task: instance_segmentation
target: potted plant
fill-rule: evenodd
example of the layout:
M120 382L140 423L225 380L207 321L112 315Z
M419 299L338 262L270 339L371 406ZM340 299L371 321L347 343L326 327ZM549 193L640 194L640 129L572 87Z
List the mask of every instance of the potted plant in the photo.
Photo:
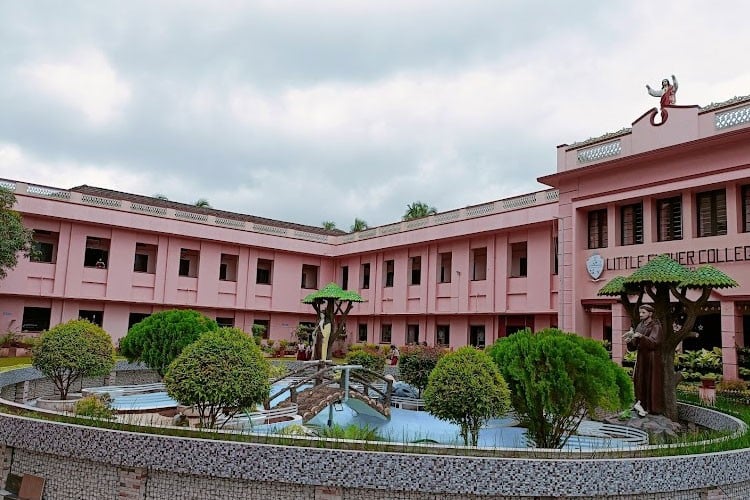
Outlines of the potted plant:
M715 373L707 373L702 375L701 376L701 386L705 389L715 389L717 380L721 377Z

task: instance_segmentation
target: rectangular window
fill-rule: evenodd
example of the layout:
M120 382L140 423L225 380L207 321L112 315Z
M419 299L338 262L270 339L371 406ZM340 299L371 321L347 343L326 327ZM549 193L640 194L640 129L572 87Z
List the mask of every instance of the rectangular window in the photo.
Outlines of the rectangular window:
M421 285L421 256L415 256L410 258L409 264L410 266L410 273L409 271L410 279L409 285Z
M316 289L318 285L318 274L319 266L309 265L303 265L302 268L301 285L303 289Z
M102 327L103 321L103 311L85 310L79 310L79 318L90 321L92 323Z
M48 263L56 263L57 249L59 242L59 233L42 230L34 230L33 234L32 251L30 260L33 262Z
M50 326L51 314L51 308L35 307L24 307L21 328L22 332L38 332L48 330Z
M369 289L370 285L370 263L365 263L361 265L361 289Z
M226 254L222 253L221 256L219 271L219 280L226 281L237 282L237 274L239 255Z
M216 323L217 323L219 327L234 327L235 321L236 320L232 317L216 317Z
M552 256L553 262L552 264L553 274L556 275L558 274L558 254L559 250L558 243L558 237L554 236L552 239Z
M663 241L682 240L682 209L681 196L677 196L669 198L658 200L656 204L657 214L657 241Z
M84 267L106 269L108 265L108 256L110 245L110 240L101 238L87 237L84 258Z
M510 267L510 277L527 277L527 242L519 242L517 243L511 243Z
M349 267L347 266L342 266L341 270L342 288L344 290L348 290L349 272Z
M480 348L485 348L485 325L470 325L470 333L469 337L470 345Z
M394 260L388 260L384 262L384 277L385 287L394 287L394 274L395 264Z
M698 237L714 236L727 234L727 223L726 200L725 190L721 189L697 194L696 197L698 229Z
M742 209L742 214L743 232L750 232L750 186L747 185L742 187L741 193Z
M270 332L270 320L258 319L253 320L253 334L257 330L261 330L260 337L264 339L268 339ZM256 324L257 325L262 328L255 328Z
M392 324L382 324L381 327L380 343L386 344L390 344L392 341Z
M620 215L621 215L620 227L621 231L621 243L624 247L626 245L643 244L643 215L642 202L621 207Z
M590 211L588 214L588 249L603 248L608 246L607 235L607 210L604 209Z
M440 253L438 256L438 265L439 283L451 283L452 265L452 253L448 252L449 253Z
M152 244L136 243L133 271L138 272L154 274L155 272L156 264L157 246Z
M407 327L407 333L406 340L407 344L419 344L419 324L408 324Z
M450 343L450 325L436 325L436 344L440 346L448 346Z
M180 253L179 270L179 276L190 277L194 278L198 276L199 255L199 251L182 248Z
M128 330L134 326L136 324L140 322L146 318L151 315L148 313L131 313L133 312L129 313L128 324Z
M471 259L472 281L481 281L486 280L487 272L487 247L477 248L471 250Z
M359 323L358 326L358 342L362 343L366 343L368 339L368 331L367 324Z
M272 284L272 278L273 260L263 259L259 258L257 261L256 284Z

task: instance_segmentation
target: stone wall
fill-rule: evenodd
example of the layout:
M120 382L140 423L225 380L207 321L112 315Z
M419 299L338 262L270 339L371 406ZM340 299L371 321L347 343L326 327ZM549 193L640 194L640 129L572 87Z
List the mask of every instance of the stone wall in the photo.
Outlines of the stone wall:
M642 499L663 499L750 498L750 450L688 456L609 459L575 459L564 453L545 459L480 457L353 451L311 447L270 445L132 433L30 419L0 413L0 441L5 479L6 472L36 474L46 478L45 499L133 498L138 499L185 498L233 498L284 499L433 500L534 498L559 496L629 500ZM726 417L710 410L688 407L695 417L719 426ZM21 374L0 373L0 386L22 383ZM119 384L124 383L119 370L114 380ZM33 371L25 369L25 377L33 378Z

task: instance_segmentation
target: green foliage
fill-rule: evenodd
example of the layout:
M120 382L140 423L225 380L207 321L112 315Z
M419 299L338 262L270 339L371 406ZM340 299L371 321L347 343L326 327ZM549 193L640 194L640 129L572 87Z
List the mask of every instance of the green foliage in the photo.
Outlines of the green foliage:
M215 428L218 415L222 411L229 417L246 408L253 409L267 397L270 389L269 378L269 366L260 349L253 339L237 328L221 328L221 329L204 333L198 340L186 347L182 352L170 365L165 376L165 385L169 395L184 405L194 405L198 410L201 427Z
M114 416L114 412L110 405L109 401L97 396L87 396L76 402L75 409L75 416L84 416L99 419L112 419Z
M335 439L346 439L368 441L379 441L383 440L379 435L376 428L365 425L361 427L355 424L350 424L345 427L335 424L330 427L322 427L319 432L320 437Z
M328 230L335 230L336 228L336 223L333 221L324 221L320 224L322 228Z
M377 373L382 374L385 366L386 356L380 351L367 348L351 350L347 353L345 360L345 364L361 365L365 368ZM368 379L372 378L363 373L364 378Z
M85 376L102 376L107 375L115 365L114 351L110 336L100 327L86 320L72 320L58 325L46 332L42 333L40 342L33 350L32 364L46 376L50 378L60 393L63 400L67 398L70 387L76 381Z
M400 351L401 355L399 362L399 375L400 379L418 389L420 396L427 386L429 376L441 357L446 353L445 349L440 347L418 346L406 346Z
M472 347L467 346L441 357L428 379L427 387L424 393L425 407L426 411L440 419L452 422L460 426L461 434L465 445L477 446L479 431L486 420L505 414L509 407L509 394L508 387L502 376L487 354Z
M620 410L633 404L633 384L623 369L610 360L609 355L599 342L555 329L545 329L533 335L528 329L497 341L488 352L499 368L510 388L512 404L522 422L528 429L528 436L538 448L561 448L571 433L575 431L584 415L593 413L596 408Z
M676 370L682 373L683 380L694 381L699 380L703 375L710 374L720 374L722 371L722 356L721 349L717 347L712 350L701 349L694 351L685 351L676 355L674 361Z
M255 338L256 336L256 343L260 344L260 338L262 338L266 332L267 329L265 325L257 324L253 324L251 328L252 333Z
M433 215L437 213L437 208L430 206L426 203L420 201L416 201L412 203L407 205L407 209L405 213L402 217L402 220L407 221L428 216Z
M369 227L367 222L364 220L359 218L355 218L354 222L350 228L350 232L357 232L366 230Z
M194 342L205 332L218 330L218 323L194 310L180 310L174 309L153 314L131 327L126 336L120 340L120 353L132 362L140 361L156 371L163 376L171 362L181 353L184 348Z
M9 190L0 186L0 280L6 277L7 271L13 269L17 264L18 254L21 253L30 256L32 249L32 231L23 226L21 216L16 211L12 210L16 200L14 194Z
M348 290L343 290L340 285L334 282L331 282L319 290L311 293L301 301L306 304L312 304L313 302L332 299L338 301L363 302L365 301L359 294L354 291Z

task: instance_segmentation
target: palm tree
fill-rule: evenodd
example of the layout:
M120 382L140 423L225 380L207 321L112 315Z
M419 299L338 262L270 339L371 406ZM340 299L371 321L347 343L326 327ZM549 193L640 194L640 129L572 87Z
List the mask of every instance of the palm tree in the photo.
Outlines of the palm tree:
M323 221L321 225L322 227L323 228L327 230L335 230L336 228L336 223L332 221Z
M426 203L420 201L416 201L412 203L407 205L407 210L401 219L405 221L424 217L436 214L438 210L434 207L430 206Z
M200 198L194 202L194 206L202 208L212 208L209 202L206 198Z
M354 223L350 228L351 233L352 232L356 232L365 230L369 227L366 221L362 219L358 218L355 218Z

